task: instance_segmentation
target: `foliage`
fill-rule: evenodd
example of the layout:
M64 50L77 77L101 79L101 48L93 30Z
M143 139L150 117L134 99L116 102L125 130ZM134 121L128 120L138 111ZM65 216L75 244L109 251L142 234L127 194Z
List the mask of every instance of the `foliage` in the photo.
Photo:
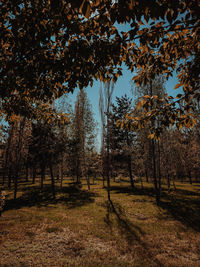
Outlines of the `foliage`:
M112 138L113 146L118 149L123 149L124 146L131 146L132 143L134 139L135 133L130 131L127 127L118 127L118 121L121 120L125 119L126 115L131 113L131 112L133 108L132 101L126 94L120 98L116 96L116 104L112 104L111 116L112 126L113 136Z
M112 78L115 82L121 74L121 65L123 61L131 71L138 70L138 74L134 78L135 84L145 84L160 74L164 74L168 77L176 70L178 74L179 83L176 87L182 86L184 91L183 95L178 97L177 102L185 101L184 106L190 105L192 98L199 100L199 71L200 37L199 33L200 21L200 6L198 0L187 0L179 1L161 0L151 1L119 0L114 2L110 0L94 1L63 1L45 0L41 1L25 0L11 1L3 0L1 4L1 46L2 50L1 65L1 95L4 108L11 108L11 103L16 102L15 112L20 105L26 107L29 101L54 99L66 92L72 91L78 86L82 88L93 82L93 78L107 81ZM128 23L129 29L125 32L120 32L116 23ZM173 111L174 104L166 100L165 115ZM180 114L173 112L174 116L179 118ZM170 119L166 124L170 125Z
M91 157L96 148L95 140L96 138L96 123L94 119L92 111L92 107L88 100L86 92L82 89L78 94L76 100L74 114L71 123L70 135L69 140L68 147L70 156L69 160L70 160L71 169L75 172L77 176L77 180L79 180L81 176L86 175L86 166L92 161Z
M124 122L128 126L133 128L136 127L140 129L145 128L145 127L150 129L149 138L153 139L154 138L158 139L165 128L175 125L179 130L183 127L189 128L193 128L195 124L197 124L200 118L197 111L198 110L196 100L191 98L191 104L184 105L184 101L180 93L175 99L171 96L168 96L165 92L163 76L159 76L146 85L142 85L135 88L139 93L140 98L136 100L137 109L128 114Z

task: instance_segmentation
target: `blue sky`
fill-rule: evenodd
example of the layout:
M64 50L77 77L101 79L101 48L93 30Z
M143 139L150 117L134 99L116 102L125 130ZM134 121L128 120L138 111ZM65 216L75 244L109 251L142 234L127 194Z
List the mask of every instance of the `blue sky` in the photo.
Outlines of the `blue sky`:
M131 97L133 97L131 88L133 87L133 83L132 79L134 75L135 74L130 72L125 66L126 65L122 65L123 72L122 70L123 75L122 76L118 78L118 80L115 85L114 90L113 97L113 101L115 100L116 96L120 97L125 94L126 94ZM100 123L99 104L99 94L100 82L95 81L92 87L88 87L85 89L88 97L92 105L94 116L98 123ZM166 91L169 95L174 96L181 92L181 89L174 89L175 85L179 82L178 81L176 77L176 73L174 71L173 77L170 77L168 81L165 84ZM119 32L126 32L130 30L131 28L130 23L120 24L116 23L116 27L118 28ZM69 94L69 98L70 98L72 102L72 106L75 101L77 93L79 89L76 89L73 94ZM150 19L149 23L153 22Z
M133 88L133 83L132 79L134 75L134 73L132 73L128 70L124 69L123 71L123 75L122 76L118 78L117 82L115 83L113 95L113 101L115 100L116 96L120 97L126 94L131 97L134 97L131 89ZM93 112L95 116L96 120L100 121L99 108L99 89L101 84L99 81L95 81L92 87L88 86L90 87L85 88L88 98L92 106ZM172 78L171 76L168 81L166 81L165 85L166 91L169 95L176 96L180 91L180 89L174 89L175 86L178 82L175 74ZM79 90L80 89L76 89L73 94L69 93L69 103L70 101L72 106L76 99L77 94Z
M98 124L97 140L98 142L97 147L99 148L100 147L101 133L101 123L99 111L99 89L101 85L100 81L95 81L92 87L89 87L85 88L88 98L92 106L94 117ZM131 89L133 88L133 84L132 79L135 73L131 73L128 69L123 68L123 76L119 77L114 87L113 97L112 99L114 103L116 96L120 97L126 94L130 97L134 97ZM165 86L167 94L175 97L177 94L181 92L181 89L174 89L175 86L178 82L175 72L172 78L171 76L167 82L166 80ZM72 104L73 108L75 103L77 94L79 90L80 89L76 89L73 94L69 93L68 100L68 102Z

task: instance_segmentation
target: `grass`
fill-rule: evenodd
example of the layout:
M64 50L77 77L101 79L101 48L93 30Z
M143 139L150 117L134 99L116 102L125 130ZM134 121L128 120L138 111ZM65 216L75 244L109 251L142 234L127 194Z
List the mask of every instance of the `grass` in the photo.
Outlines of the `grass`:
M97 181L88 192L86 184L80 187L66 181L62 190L58 189L56 200L52 199L50 186L46 183L42 192L37 185L21 184L18 200L14 202L10 195L7 200L5 210L0 218L0 266L95 266L195 266L200 266L200 184L176 184L177 190L169 193L165 187L162 193L162 201L160 206L156 206L152 185L144 183L143 190L138 183L134 192L125 181L120 184L112 183L111 192L112 203L106 202L106 192Z

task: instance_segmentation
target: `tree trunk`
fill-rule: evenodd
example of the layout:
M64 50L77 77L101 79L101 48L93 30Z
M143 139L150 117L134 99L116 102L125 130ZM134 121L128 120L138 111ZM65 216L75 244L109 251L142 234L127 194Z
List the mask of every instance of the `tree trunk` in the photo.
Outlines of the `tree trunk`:
M140 182L141 182L141 186L142 190L144 189L143 184L142 176L143 175L139 174Z
M17 197L18 183L18 173L16 173L14 179L14 199L15 201Z
M148 173L147 167L146 169L145 167L145 172L146 180L147 184L149 182Z
M60 178L61 176L60 184L60 188L64 187L63 186L63 156L62 159L60 169Z
M173 177L173 185L175 192L176 190L176 188L174 176Z
M102 187L105 188L105 178L103 172L102 175L102 183L103 183Z
M131 154L129 154L128 159L128 164L129 176L130 180L131 188L134 189L134 182L132 174L132 159Z
M43 186L45 178L45 165L43 162L41 165L41 179L40 188L43 189Z
M192 171L188 170L188 175L190 184L192 184L192 181L191 172Z
M12 175L12 170L10 165L8 172L8 188L11 189Z
M36 176L36 170L35 166L33 166L32 171L32 184L35 184Z
M54 200L56 196L55 189L55 182L54 178L52 165L52 161L50 159L49 164L51 179L52 193Z
M158 139L157 143L158 149L158 176L159 190L159 196L161 193L161 175L160 160L160 142Z
M168 170L167 171L167 182L168 188L168 192L170 192L170 178Z
M88 190L90 190L90 179L89 172L88 170L87 180Z
M80 183L80 161L81 160L77 159L76 170L76 182L79 183Z
M160 194L158 184L157 178L156 161L156 153L155 148L156 148L154 139L153 138L151 143L152 149L152 153L153 169L153 173L154 187L156 195L156 203L159 204L160 202ZM150 96L154 96L153 95L152 80L151 82L150 80Z
M8 175L8 187L10 190L11 186L11 168L10 164L12 163L12 154L10 153L11 143L13 137L14 129L14 122L11 122L10 127L8 139L5 155L5 156L4 173ZM8 163L9 161L9 165ZM8 172L7 170L8 168Z
M107 185L107 196L109 201L111 201L110 194L110 168L109 170L110 166L110 157L109 153L110 155L109 151L110 153L109 148L110 144L109 143L109 139L107 142L107 150L106 161L107 159L106 169ZM108 121L107 123L107 128L108 126Z
M29 168L27 162L26 165L26 182L28 182Z
M22 145L23 139L22 141L23 135L23 134L25 123L25 117L23 117L20 121L19 135L17 144L16 155L15 154L16 161L15 168L14 185L14 201L17 197L18 182L18 178L22 163Z
M153 139L152 140L152 153L153 169L153 174L154 186L156 197L156 203L159 204L160 202L160 194L158 184L157 177L156 162L155 147L155 143Z

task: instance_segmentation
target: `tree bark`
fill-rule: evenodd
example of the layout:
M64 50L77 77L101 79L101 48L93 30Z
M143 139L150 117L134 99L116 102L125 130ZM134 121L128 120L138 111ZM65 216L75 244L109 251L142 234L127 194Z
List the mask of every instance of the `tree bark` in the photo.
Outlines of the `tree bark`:
M130 180L131 188L134 189L134 182L132 174L132 159L131 154L129 154L128 159L128 164L129 176Z
M26 182L28 182L29 168L27 162L26 165Z
M61 176L60 184L60 188L64 187L63 186L63 155L62 157L60 169L60 178Z
M32 171L32 184L35 184L36 176L36 166L33 166Z
M145 168L145 172L146 180L147 184L149 181L148 172L147 168Z
M158 184L157 177L156 162L155 146L155 142L152 138L152 153L153 169L153 174L154 186L156 197L156 203L159 204L160 202L160 194Z
M54 200L56 198L55 187L55 182L54 178L52 165L52 161L50 159L49 164L51 179L52 193Z
M191 172L192 171L188 170L188 175L190 184L192 184L192 181Z
M43 189L44 182L45 178L45 165L43 162L41 165L41 177L40 188Z

